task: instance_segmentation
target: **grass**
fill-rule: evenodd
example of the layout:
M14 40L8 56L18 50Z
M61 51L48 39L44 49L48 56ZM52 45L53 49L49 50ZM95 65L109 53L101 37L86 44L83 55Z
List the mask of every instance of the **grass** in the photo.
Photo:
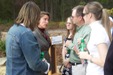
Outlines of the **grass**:
M5 41L0 40L0 57L2 57L6 56L6 52Z
M0 18L0 31L1 31L5 32L3 31L7 32L11 26L12 26L14 22L11 20L1 20ZM65 22L61 21L62 22L56 22L50 21L48 25L48 29L65 29Z
M55 22L51 21L48 26L48 29L64 29L65 27L65 22L61 21L63 22Z
M5 47L5 41L1 40L0 41L0 51L4 51L4 53L6 48Z

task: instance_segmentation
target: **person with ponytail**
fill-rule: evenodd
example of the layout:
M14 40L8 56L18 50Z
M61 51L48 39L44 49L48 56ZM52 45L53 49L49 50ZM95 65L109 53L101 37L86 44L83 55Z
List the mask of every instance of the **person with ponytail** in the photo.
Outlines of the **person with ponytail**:
M79 57L82 59L87 59L88 61L88 63L86 71L86 75L104 75L104 71L103 69L104 65L107 52L111 42L112 38L110 30L110 25L108 21L109 21L109 16L107 12L99 2L93 1L94 2L90 2L85 5L83 12L84 19L86 24L88 24L91 28L91 32L89 41L87 45L87 48L89 52L79 52Z

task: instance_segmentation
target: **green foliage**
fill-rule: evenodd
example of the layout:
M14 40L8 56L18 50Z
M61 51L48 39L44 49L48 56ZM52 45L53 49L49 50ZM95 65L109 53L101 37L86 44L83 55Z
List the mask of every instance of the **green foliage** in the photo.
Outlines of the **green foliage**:
M78 4L83 5L87 4L86 3L85 1L82 1Z
M52 29L59 28L59 24L60 23L56 22L51 21L50 23L49 21L48 29Z
M6 20L5 22L1 21L4 23L6 23L8 19L14 20L17 16L20 9L25 2L30 1L35 1L38 6L39 6L42 11L47 11L49 12L51 16L51 20L54 21L65 21L66 18L71 15L72 9L74 7L80 4L83 5L85 5L87 2L92 1L96 1L100 2L103 6L105 8L109 9L113 7L113 0L0 0L0 17L2 20Z
M1 51L5 52L6 48L5 45L5 41L1 40L0 41L0 51Z
M13 20L8 19L4 20L0 18L0 24L9 25L9 24L13 24Z
M3 31L3 32L7 32L12 25L13 25L14 21L12 20L4 20L0 19L0 32Z
M5 20L6 19L12 19L13 11L13 7L12 0L0 0L0 18Z
M65 22L61 21L63 22L59 22L59 28L65 28Z
M63 22L55 22L51 21L48 26L48 29L58 29L59 28L60 29L65 28L65 22L61 21Z
M99 0L99 2L101 2L101 3L108 3L109 2L109 0ZM97 0L98 1L98 0Z
M109 9L107 9L107 10L111 17L112 15L113 17L113 8Z

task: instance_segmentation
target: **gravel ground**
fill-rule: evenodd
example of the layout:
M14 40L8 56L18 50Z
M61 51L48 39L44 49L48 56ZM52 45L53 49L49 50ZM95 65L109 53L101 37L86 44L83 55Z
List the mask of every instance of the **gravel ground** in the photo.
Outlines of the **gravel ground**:
M4 66L0 66L0 75L5 75L6 67ZM53 73L55 74L51 74L54 75L62 75L59 73ZM50 73L49 75L51 75Z
M4 66L0 66L0 75L5 75L6 67Z

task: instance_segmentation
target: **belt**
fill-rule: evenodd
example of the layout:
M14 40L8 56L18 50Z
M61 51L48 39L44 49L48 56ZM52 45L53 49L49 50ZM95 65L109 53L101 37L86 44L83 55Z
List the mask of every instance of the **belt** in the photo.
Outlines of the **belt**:
M72 63L70 62L71 65L75 66L83 63Z

